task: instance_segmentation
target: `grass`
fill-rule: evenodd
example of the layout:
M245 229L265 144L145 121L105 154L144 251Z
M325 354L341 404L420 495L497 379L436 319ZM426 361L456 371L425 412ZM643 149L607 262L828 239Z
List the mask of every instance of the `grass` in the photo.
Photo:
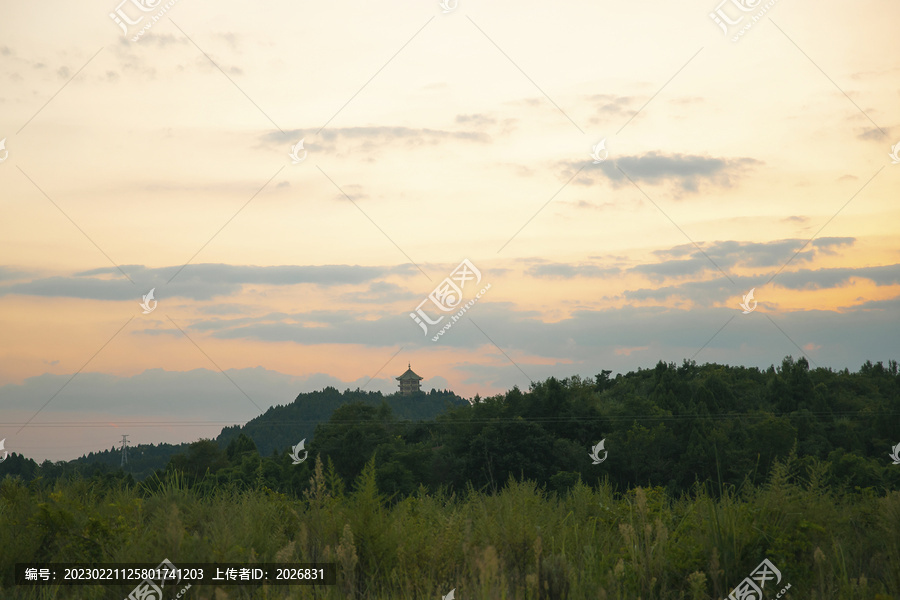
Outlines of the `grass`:
M181 477L149 481L133 487L108 488L85 480L59 481L49 487L8 478L0 483L0 596L16 600L124 598L131 588L81 587L28 588L12 585L12 564L32 561L171 562L335 562L340 568L337 585L328 587L280 586L242 587L192 586L184 600L242 599L359 600L438 599L454 588L458 599L501 600L697 600L724 597L766 557L778 567L791 589L785 597L824 600L886 600L900 597L900 492L880 496L865 490L842 496L824 489L815 469L802 481L789 461L777 465L765 486L722 490L714 495L699 483L690 495L669 498L663 488L635 488L620 494L605 482L593 488L577 483L563 496L542 489L531 482L511 480L494 494L470 489L460 494L419 492L406 498L390 500L379 493L371 464L348 491L318 463L308 492L301 498L291 498L262 487L254 490L210 489L202 492ZM769 599L779 590L766 588Z

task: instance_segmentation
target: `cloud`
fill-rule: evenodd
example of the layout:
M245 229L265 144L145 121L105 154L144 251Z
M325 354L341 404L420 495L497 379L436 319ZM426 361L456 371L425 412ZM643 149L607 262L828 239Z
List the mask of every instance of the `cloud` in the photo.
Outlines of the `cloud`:
M402 126L361 126L361 127L327 128L321 131L316 138L307 140L309 148L318 147L326 151L334 151L348 142L357 142L359 150L371 151L392 143L404 143L410 147L433 145L453 140L467 142L486 143L491 141L492 137L483 131L473 130L454 131L426 128L413 128ZM289 141L293 142L307 135L302 128L283 132L270 132L261 136L262 142L273 147L280 147ZM319 128L309 128L314 131Z
M583 264L575 265L563 263L549 263L543 264L535 265L526 270L526 274L532 277L541 278L555 278L570 279L576 277L590 277L601 278L620 274L620 269L615 267L607 268L596 265L588 264Z
M783 272L773 281L783 287L796 290L815 290L844 287L849 284L852 279L866 279L873 282L877 286L900 285L900 264L855 268L836 268L812 270L805 269L792 272Z
M702 251L692 244L683 244L667 250L654 251L654 255L662 257L672 257L672 259L654 263L648 263L632 267L630 271L645 275L654 281L661 281L669 277L682 277L700 274L707 271L718 271L717 266L726 272L733 267L758 268L769 268L780 267L790 262L794 263L812 261L818 254L835 254L835 248L852 245L857 240L849 237L824 237L809 242L801 239L788 239L765 242L718 241L701 246Z
M190 45L189 40L180 35L162 33L154 30L148 35L142 36L140 43L142 47L150 44L154 44L160 47L165 47L173 44L184 45ZM119 42L116 46L119 50L128 51L128 55L134 55L135 46L131 39L134 34L130 33L125 37L119 38Z
M237 51L239 45L244 37L232 32L226 33L220 33L215 35L214 37L224 40L224 41L232 51Z
M879 312L886 311L891 312L894 314L900 314L900 296L897 297L883 300L873 300L864 302L854 307L842 307L843 311L854 310L860 312L878 311Z
M778 274L771 283L775 286L792 290L805 291L840 288L850 284L852 279L865 279L871 281L877 286L900 285L900 264L883 266L856 268L803 269L795 271L784 271ZM668 286L624 291L625 299L636 301L652 300L662 302L675 298L687 299L700 306L710 306L719 302L726 296L735 294L737 289L744 292L763 283L758 276L731 276L734 284L720 277L712 280L690 281Z
M622 117L633 114L634 110L632 106L636 99L630 96L618 96L610 94L599 94L589 96L585 100L591 107L594 113L588 121L593 125L610 121L610 117Z
M820 365L844 368L848 356L865 356L883 360L896 358L896 340L900 333L900 324L896 319L900 298L850 308L769 313L777 328L758 316L741 315L738 307L713 306L723 298L736 294L732 285L723 279L707 282L690 282L663 292L685 295L687 289L708 294L704 302L688 308L666 305L577 310L561 320L547 322L538 311L518 309L513 303L484 299L468 311L436 344L421 332L404 311L369 320L352 311L313 311L288 314L272 313L264 317L199 323L191 327L214 338L293 342L304 347L319 344L346 343L391 349L401 346L410 351L420 349L487 350L487 356L480 360L449 362L447 366L463 384L504 388L529 385L526 376L536 381L549 376L586 370L589 376L604 368L624 370L653 365L658 359L677 363L686 358L764 368L788 355L798 356L797 344ZM759 283L737 277L735 283L748 289ZM766 306L764 293L759 301Z
M833 248L844 246L850 246L856 241L855 238L843 237L823 237L815 239L810 243L824 254L834 255L838 253Z
M641 274L656 282L660 282L668 278L696 275L715 268L715 266L705 257L697 257L689 259L664 261L657 263L651 263L639 265L629 268L628 271Z
M0 265L0 282L4 281L8 281L26 278L28 275L27 273L4 266Z
M753 167L764 164L760 161L750 158L737 158L729 159L677 154L665 155L654 151L642 156L630 156L616 157L596 165L587 161L573 161L563 162L562 166L572 172L583 167L581 174L572 182L581 185L592 185L604 178L617 187L628 182L626 176L637 183L659 184L668 182L677 186L683 191L697 193L702 182L722 187L731 187L737 178Z
M465 115L461 114L456 116L455 121L456 123L470 125L480 127L496 124L497 120L494 117L483 114L475 114Z
M353 303L388 304L403 300L412 301L420 296L396 284L388 282L374 282L367 287L364 291L347 293L340 296L340 300Z
M881 286L900 284L900 264L856 269L826 269L783 272L774 280L774 287L763 292L759 276L733 276L733 283L721 277L702 281L688 281L665 287L626 290L622 297L631 302L654 301L662 306L627 306L619 308L578 310L559 322L545 323L540 312L521 310L511 302L493 302L487 297L470 309L441 340L440 345L469 348L487 344L486 334L524 352L573 359L579 356L574 346L584 343L592 346L601 343L584 341L585 331L591 330L602 338L604 347L645 347L650 339L663 346L672 346L674 339L656 335L648 324L656 322L659 327L664 315L684 322L668 326L673 330L681 330L696 321L723 322L722 315L730 315L730 309L721 307L722 302L753 287L758 289L757 297L763 304L777 297L777 288L798 289L818 289L843 285L852 278L866 278ZM432 332L426 337L408 315L409 310L401 309L394 312L382 312L371 315L349 310L322 310L288 313L272 313L258 317L207 320L190 325L189 329L223 339L249 339L274 342L292 342L303 345L346 343L377 347L430 345ZM550 263L533 266L526 271L529 275L548 278L603 277L605 270L614 275L616 269L603 269L594 265L573 265ZM691 302L691 310L675 309L672 299L682 299ZM839 310L837 306L833 311L808 311L835 318ZM475 319L484 332L466 322L470 318ZM882 311L886 307L871 305L867 309ZM844 309L857 314L862 308ZM385 293L392 293L397 288L384 288ZM180 334L174 330L165 333Z
M485 298L470 309L438 343L431 342L402 309L371 319L357 311L327 310L270 313L259 317L211 318L184 327L212 338L292 342L302 346L341 343L383 348L487 349L487 359L447 363L464 383L505 387L528 385L516 364L534 380L562 372L593 375L602 368L633 369L651 359L677 362L684 358L765 367L797 352L792 339L821 365L847 366L847 356L865 356L881 360L896 358L896 340L900 333L896 315L900 307L900 298L868 302L857 307L770 313L783 332L758 316L741 315L738 307L713 306L725 298L760 283L752 278L737 278L735 287L722 278L647 291L642 297L676 295L703 299L688 310L672 306L626 306L617 308L577 310L561 320L546 322L538 311L518 309L514 304ZM145 372L145 380L133 378L117 386L113 375L81 374L51 406L51 410L103 409L118 414L174 410L194 418L213 407L225 418L245 418L255 407L220 374L200 369L167 384L166 373ZM263 409L299 391L295 378L277 373L271 380L264 369L228 370L231 377ZM62 376L46 375L26 381L44 381L26 404L37 406L61 387ZM900 265L890 265L863 273L886 283L900 281ZM314 390L334 379L318 373L305 379ZM3 398L21 398L12 386L0 388ZM361 386L367 378L362 375L348 387ZM178 398L190 398L189 405L178 404ZM182 335L174 329L156 334ZM631 300L642 295L639 290L630 292ZM766 292L757 295L765 308ZM510 359L497 353L495 342ZM373 285L370 290L395 291ZM257 370L267 376L254 380Z
M637 302L653 301L664 303L676 298L690 301L700 306L711 306L721 302L723 296L760 286L762 277L768 278L787 264L809 263L821 255L834 255L841 248L853 245L856 239L848 237L825 237L808 243L801 239L789 239L762 243L730 241L718 241L704 245L702 252L689 243L652 253L664 260L636 265L623 269L598 265L542 262L528 267L524 273L532 277L570 279L576 277L603 279L626 273L640 274L657 284L666 281L676 281L672 285L624 290L623 297L627 300ZM900 285L900 264L857 268L845 267L814 269L807 268L781 271L773 281L774 286L802 291L839 288L850 284L853 279L866 279L878 286ZM735 268L757 268L761 273L750 275L729 275L734 284L722 277L716 265L726 273ZM697 281L698 277L712 277Z
M864 128L861 132L856 135L858 139L866 141L874 141L885 142L889 137L891 133L891 128L876 128Z
M688 300L701 307L716 304L729 295L735 295L736 290L749 289L760 283L758 278L748 277L732 277L733 284L721 277L716 279L699 281L688 281L673 285L654 288L642 288L634 290L626 290L623 294L626 300L635 302L654 301L660 303L668 303L671 299L679 298Z
M101 300L132 300L154 286L157 290L157 298L185 297L195 300L207 300L236 293L246 284L273 285L277 286L307 284L326 286L357 285L393 275L408 276L418 271L411 264L388 267L342 265L306 266L250 266L219 264L195 264L182 268L177 266L150 268L140 265L121 265L122 269L138 284L138 288L122 277L120 271L114 267L99 268L76 273L72 276L55 276L19 283L0 285L0 295L16 294L51 297L68 297ZM172 283L165 283L174 277ZM4 278L1 270L0 281Z
M400 338L415 331L421 332L407 315L416 304L411 301L409 310L399 311L373 319L367 319L357 310L322 310L292 313L272 313L258 317L231 319L216 319L197 322L184 328L194 331L207 333L218 339L249 339L271 342L292 342L305 345L326 344L357 344L369 347L392 346ZM143 333L159 335L163 334L182 335L177 329L147 330Z
M205 306L200 306L196 309L200 314L217 315L223 315L246 314L250 311L250 307L243 304L233 303L217 302L217 303Z

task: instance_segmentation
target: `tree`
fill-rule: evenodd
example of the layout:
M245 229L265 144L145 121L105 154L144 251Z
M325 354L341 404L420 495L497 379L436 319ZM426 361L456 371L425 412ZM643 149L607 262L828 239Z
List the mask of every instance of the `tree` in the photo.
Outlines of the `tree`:
M195 478L201 478L208 472L212 474L227 466L228 462L226 454L221 450L216 442L210 439L202 439L190 444L187 454L179 454L170 459L169 468L177 470Z
M243 455L248 453L259 454L256 445L248 436L241 432L238 437L233 439L228 445L226 449L226 455L229 463L240 463Z

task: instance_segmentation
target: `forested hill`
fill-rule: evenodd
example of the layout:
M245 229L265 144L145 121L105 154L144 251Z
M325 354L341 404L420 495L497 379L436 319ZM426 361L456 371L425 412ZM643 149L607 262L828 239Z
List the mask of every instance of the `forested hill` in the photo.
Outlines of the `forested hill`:
M622 491L640 485L662 486L675 495L690 491L696 482L718 485L763 484L768 478L776 461L791 458L798 473L838 490L869 488L882 491L900 489L900 464L894 464L888 453L900 443L900 377L896 361L863 364L858 372L810 369L807 360L787 358L778 366L764 369L684 362L681 366L664 363L611 378L605 370L590 380L577 376L536 382L527 392L517 389L469 403L447 391L405 396L331 389L299 395L292 404L272 408L243 427L226 428L217 440L194 441L168 463L167 470L185 470L200 486L233 482L242 486L263 486L296 496L305 490L317 459L334 466L334 473L350 485L372 457L382 491L403 496L419 488L498 489L511 477L530 479L551 490L564 491L580 480L591 486L605 479ZM5 473L52 478L55 473L41 466L40 473L29 473L19 457L12 456L0 466L0 479ZM294 466L286 451L305 437L310 460ZM600 464L594 464L588 451L603 439ZM118 454L107 450L108 470L118 470Z
M333 386L322 390L299 394L291 404L275 406L242 426L225 427L216 439L222 450L242 432L254 441L260 453L267 456L274 450L280 452L306 438L310 442L317 424L327 422L335 409L344 404L358 402L377 407L384 401L390 407L395 418L416 421L432 419L451 406L469 405L467 401L448 391L433 391L406 396L396 394L384 395L380 392L346 391L340 392ZM129 447L127 472L140 481L158 469L163 469L174 455L188 452L189 442L179 444L141 444ZM53 477L78 467L85 474L118 470L121 464L121 451L117 447L92 453L70 461L68 465L44 463L44 477ZM37 463L17 454L5 468L0 467L0 474L17 472L29 480L36 471Z
M610 371L603 371L592 380L576 376L561 380L550 378L523 392L517 389L448 411L433 422L405 426L373 411L344 406L334 416L340 420L318 428L309 454L334 463L336 472L349 482L359 476L366 461L374 455L379 484L388 492L408 494L422 484L432 489L443 484L459 491L468 487L498 489L511 478L532 480L551 490L563 491L579 480L593 486L606 478L621 491L640 485L663 486L674 496L690 491L696 482L739 486L743 483L761 484L768 480L776 460L790 460L800 475L841 490L868 488L882 491L900 489L900 468L888 455L900 441L900 377L897 362L865 364L855 373L819 368L810 370L807 360L787 357L780 366L761 369L686 362L681 366L659 362L656 367L609 378ZM594 464L588 451L603 439L602 463Z
M664 363L611 378L609 370L592 377L548 378L530 386L438 410L447 393L401 398L329 389L299 397L292 405L272 409L244 428L224 446L215 440L197 440L139 485L116 467L87 467L71 480L56 477L58 465L23 467L21 456L10 455L0 469L0 562L127 561L160 554L162 546L175 544L175 561L330 562L339 563L339 597L376 598L439 597L457 585L467 598L721 598L766 558L777 565L796 598L889 600L900 598L900 462L888 454L900 452L900 379L897 362L865 364L857 371L810 368L806 360L788 358L771 368ZM286 450L305 436L305 453L295 461ZM0 571L0 587L12 586L12 568ZM413 421L403 419L434 409L436 417ZM592 458L589 451L603 439L605 446ZM106 589L91 597L109 597Z
M161 443L157 444L142 444L127 448L127 465L124 470L137 480L141 480L168 463L172 456L188 451L189 442L178 444ZM121 448L113 448L99 452L93 452L69 462L66 467L60 466L62 470L78 468L84 473L116 471L120 469L122 462Z
M362 403L367 406L378 407L384 402L389 407L394 418L400 420L420 421L433 419L451 407L468 406L469 402L451 392L432 390L428 393L422 392L406 396L396 393L388 395L373 391L348 390L341 392L333 387L327 387L320 391L299 394L291 404L272 407L263 414L241 426L225 427L216 440L222 448L242 433L253 440L260 454L264 456L271 454L273 450L279 453L306 439L308 444L312 441L317 424L327 422L337 407L352 403Z
M879 493L900 488L900 468L888 455L900 441L900 376L897 363L865 363L858 372L810 369L806 360L787 357L780 366L763 369L684 362L680 367L665 363L612 378L607 370L588 380L577 376L538 382L526 392L517 389L450 408L432 420L410 422L373 402L342 404L311 436L298 430L297 416L273 410L229 442L224 452L215 441L194 441L185 455L176 456L167 469L185 472L199 486L217 487L230 482L242 487L264 487L299 497L308 485L315 463L320 460L350 488L372 460L380 491L401 498L423 486L430 490L501 489L511 478L531 480L550 491L564 492L580 480L591 487L606 480L621 492L639 486L663 486L673 498L692 491L697 482L716 492L725 486L762 485L771 478L778 460L801 478L840 493L869 488ZM294 465L285 449L305 437L309 460ZM589 450L603 439L605 446L594 463ZM338 397L338 392L325 390L321 397ZM282 448L277 456L270 456L272 446ZM256 439L267 445L257 453Z

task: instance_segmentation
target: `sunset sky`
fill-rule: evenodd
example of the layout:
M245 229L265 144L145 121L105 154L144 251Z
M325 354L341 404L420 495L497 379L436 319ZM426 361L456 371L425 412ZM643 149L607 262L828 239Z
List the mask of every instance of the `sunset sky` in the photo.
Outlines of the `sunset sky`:
M554 3L461 0L446 14L438 1L350 2L176 2L135 42L133 38L164 6L138 0L0 2L0 248L0 436L7 451L60 461L113 446L127 433L132 444L192 441L326 385L391 392L409 362L425 387L485 396L552 377L623 372L686 360L768 367L791 355L818 367L857 370L863 362L900 359L900 167L888 156L900 139L900 2L883 0L848 3L778 0L736 43L711 19L719 0ZM431 336L450 319L428 301L422 308L440 322L425 335L409 314L466 258L478 269L487 292L436 342ZM720 10L744 25L765 8L755 0L729 0ZM109 15L117 10L140 22L123 31ZM145 315L139 303L152 288L157 308ZM745 315L740 302L752 288L757 308ZM288 153L302 139L305 159L295 164Z

